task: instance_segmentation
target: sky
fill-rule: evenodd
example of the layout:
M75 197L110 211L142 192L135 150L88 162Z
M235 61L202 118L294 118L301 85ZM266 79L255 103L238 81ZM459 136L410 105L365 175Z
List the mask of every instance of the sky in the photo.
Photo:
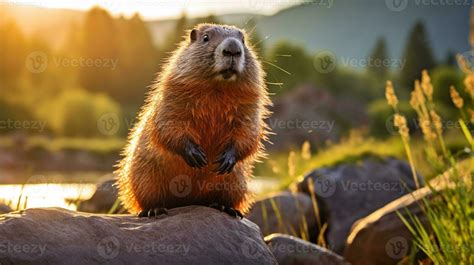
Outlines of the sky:
M129 16L137 11L144 19L148 20L178 17L184 10L190 16L201 16L211 14L238 13L258 13L270 15L284 8L298 3L305 0L208 0L0 0L2 2L8 4L28 4L52 8L60 8L82 10L86 10L96 5L106 8L113 14L122 14Z

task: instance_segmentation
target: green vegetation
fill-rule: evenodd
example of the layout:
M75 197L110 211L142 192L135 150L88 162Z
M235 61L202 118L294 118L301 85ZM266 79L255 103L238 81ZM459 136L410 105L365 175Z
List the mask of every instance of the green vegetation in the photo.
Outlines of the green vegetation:
M420 206L428 220L428 224L424 226L419 216L415 216L408 212L408 218L399 215L414 237L414 244L416 248L424 252L433 264L474 264L474 251L472 243L474 242L474 209L473 171L474 159L472 152L474 143L471 132L467 126L472 122L466 119L465 111L472 109L474 97L469 100L465 101L453 87L450 90L451 99L460 114L458 121L461 126L459 130L464 136L464 148L469 156L463 161L464 157L463 153L454 153L448 148L443 135L444 130L441 117L437 114L436 105L433 100L435 92L429 76L425 70L421 82L417 82L411 98L410 103L415 110L419 119L425 142L424 151L426 161L437 171L446 172L437 179L445 185L435 184L429 186L433 195L429 198L425 198L419 202ZM396 113L395 124L398 129L412 168L416 169L419 164L410 157L415 153L412 147L406 120L398 108L398 101L390 82L387 87L387 100ZM474 77L474 73L470 73L466 80L465 92L473 96L474 88L471 81ZM416 251L411 251L415 255ZM443 89L439 87L434 88Z

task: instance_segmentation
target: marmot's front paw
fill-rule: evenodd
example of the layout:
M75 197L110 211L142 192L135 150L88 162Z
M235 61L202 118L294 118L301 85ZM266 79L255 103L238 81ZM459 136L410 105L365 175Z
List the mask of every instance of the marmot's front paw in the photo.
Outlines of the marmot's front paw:
M221 175L225 173L230 173L233 169L237 161L235 148L232 144L222 152L214 162L214 164L218 164L220 166L214 171Z
M200 146L196 144L189 140L186 144L184 149L180 154L187 164L191 167L201 168L207 165L207 159L206 155Z

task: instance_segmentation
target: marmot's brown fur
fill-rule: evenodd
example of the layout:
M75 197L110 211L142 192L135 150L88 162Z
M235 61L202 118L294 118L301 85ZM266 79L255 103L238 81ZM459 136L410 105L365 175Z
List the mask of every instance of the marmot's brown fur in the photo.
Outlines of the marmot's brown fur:
M266 139L267 129L264 120L269 114L267 107L270 103L264 79L264 73L251 47L246 45L244 33L236 27L210 24L200 24L190 32L166 64L139 115L139 121L130 134L123 160L119 163L117 173L121 201L131 213L141 213L161 208L171 208L189 205L207 205L216 204L235 209L245 214L253 202L248 189L248 181L255 160L263 154L262 140Z

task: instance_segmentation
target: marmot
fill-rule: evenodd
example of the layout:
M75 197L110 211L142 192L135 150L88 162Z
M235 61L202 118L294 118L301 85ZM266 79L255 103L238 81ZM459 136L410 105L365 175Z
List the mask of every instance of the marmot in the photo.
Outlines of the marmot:
M189 31L186 38L172 55L159 75L147 98L146 102L139 115L139 120L129 135L129 141L123 153L124 157L118 165L117 175L120 199L128 210L141 216L155 216L162 213L164 209L190 205L198 205L214 207L235 216L247 213L253 201L247 186L255 161L264 154L262 141L267 139L268 127L264 121L269 115L268 106L271 104L264 79L265 75L253 50L245 41L245 32L233 26L210 24L200 24L195 28Z

